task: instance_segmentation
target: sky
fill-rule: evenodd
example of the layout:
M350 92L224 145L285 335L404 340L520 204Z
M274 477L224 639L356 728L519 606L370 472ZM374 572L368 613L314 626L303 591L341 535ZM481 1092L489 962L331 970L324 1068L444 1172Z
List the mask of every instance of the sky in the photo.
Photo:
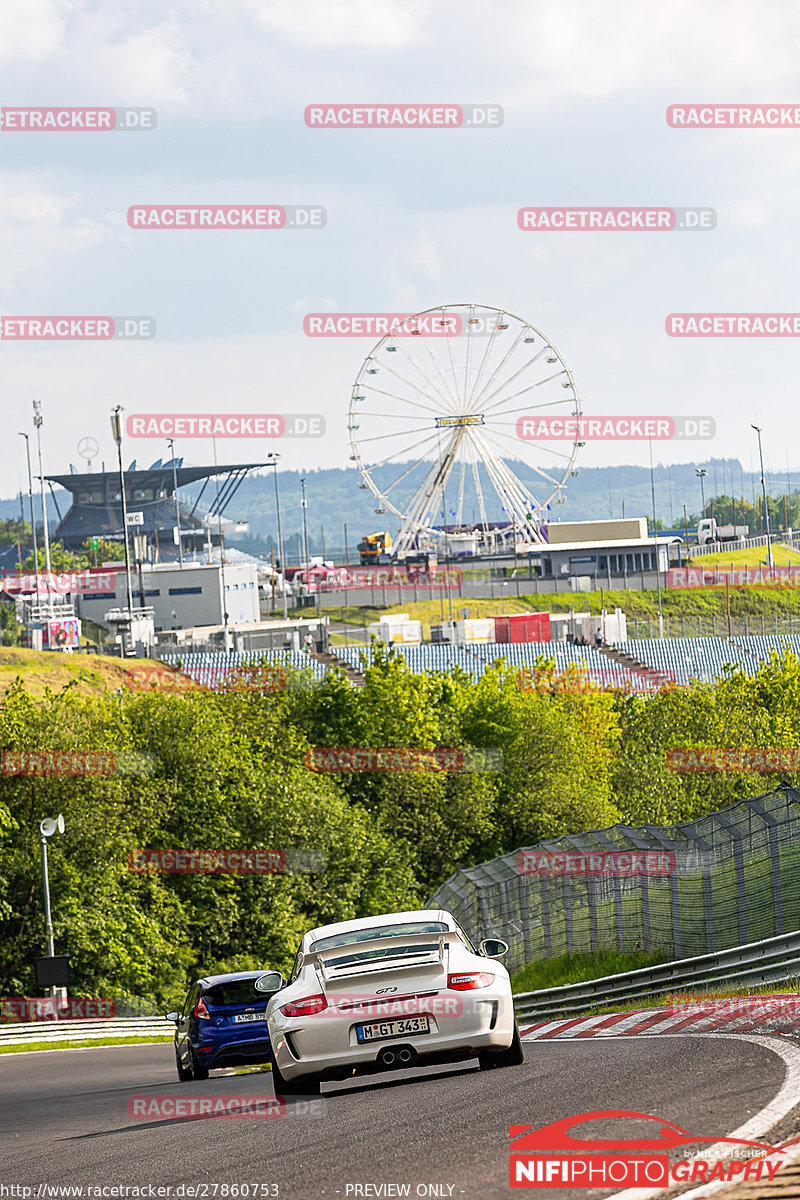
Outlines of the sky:
M176 0L168 6L145 0L5 0L0 41L3 107L125 106L156 109L157 127L147 132L0 131L0 316L149 316L157 333L147 341L43 342L0 340L3 496L14 495L24 479L24 443L14 432L31 430L31 402L42 401L45 472L85 468L76 446L87 435L101 446L93 466L114 461L109 412L321 414L327 433L316 438L217 440L218 461L258 461L274 450L291 469L350 465L346 415L352 386L374 338L308 338L303 316L317 312L410 312L464 301L504 309L546 333L574 374L585 414L711 416L717 433L711 441L657 441L652 449L657 464L738 457L747 471L758 463L753 423L762 426L767 472L780 476L800 462L793 445L797 339L667 337L664 321L670 312L793 312L797 297L800 129L678 129L666 123L669 104L800 102L800 7L781 0L766 6L750 0L502 0ZM705 206L716 210L716 228L706 231L521 231L516 213L524 206ZM347 103L502 105L503 124L489 128L371 129L307 128L306 106ZM327 211L322 229L130 229L126 218L131 205L314 205ZM648 441L587 442L575 466L650 462ZM125 458L145 465L168 454L165 441L125 440ZM210 440L176 440L185 464L212 461Z

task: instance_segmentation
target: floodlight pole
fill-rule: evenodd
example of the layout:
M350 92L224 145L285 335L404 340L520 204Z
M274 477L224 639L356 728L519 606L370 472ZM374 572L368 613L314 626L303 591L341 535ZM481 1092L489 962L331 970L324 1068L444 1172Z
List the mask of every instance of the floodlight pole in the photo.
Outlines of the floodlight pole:
M18 434L26 440L26 453L28 480L28 491L30 515L32 531L34 558L34 566L36 581L36 603L38 608L39 602L39 568L38 549L34 510L29 434L22 432Z
M653 535L655 551L655 557L657 592L658 608L659 638L664 639L664 631L660 574L660 550L657 533L656 522L656 507L652 447L652 440L649 444L651 491L653 510Z
M123 410L122 406L118 405L112 411L111 422L112 432L117 448L123 522L123 532L126 570L126 589L129 620L132 624L133 616L131 573L127 515L127 505L125 491L125 481L122 454L122 427L121 414ZM132 630L129 626L129 633L132 642Z
M183 566L182 538L181 531L178 493L177 472L174 449L174 441L171 437L167 442L170 448L172 459L172 467L175 503L176 523L178 536L179 566Z
M284 620L288 620L288 612L286 590L286 563L283 543L277 472L277 462L279 455L275 452L270 452L265 456L273 461L268 464L274 468L274 472L276 507L278 542L278 547L280 556L282 577L283 581L282 588L282 603Z
M50 897L48 868L47 845L47 835L41 834L42 854L42 869L45 915L45 930L47 942L47 952L50 957L54 957L54 944Z
M43 521L43 531L45 554L47 583L46 581L48 618L53 616L51 593L51 566L48 521L47 517L42 460L41 437L41 429L43 422L41 411L41 402L34 399L33 404L34 415L33 422L36 430L39 470L39 475L41 490L41 501ZM38 578L37 580L37 603L38 601Z
M766 489L762 447L762 428L755 425L750 425L757 433L760 463L762 492L765 518L765 523L767 542L767 559L770 570L773 568L773 559L771 541L770 520Z

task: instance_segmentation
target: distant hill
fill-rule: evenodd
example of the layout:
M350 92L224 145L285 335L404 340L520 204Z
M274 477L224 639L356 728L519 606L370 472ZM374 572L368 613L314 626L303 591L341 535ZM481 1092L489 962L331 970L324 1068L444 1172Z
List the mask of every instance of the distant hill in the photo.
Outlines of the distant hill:
M332 468L307 471L282 471L279 475L282 526L288 561L296 561L301 541L302 519L300 477L306 477L308 538L312 554L322 550L321 526L324 530L326 553L343 554L345 523L350 555L363 534L385 528L393 533L399 522L391 513L377 514L372 493L359 487L362 479L354 468ZM551 506L550 521L621 517L623 501L626 516L652 516L650 468L637 466L584 467L568 484L565 503ZM261 553L276 537L274 485L272 473L244 480L225 515L250 522L250 535L236 538L232 544ZM697 462L655 467L656 516L668 528L682 528L684 504L690 519L701 509L700 485L695 473ZM713 459L701 464L706 470L705 499L733 492L751 502L760 488L759 477L743 470L737 459ZM504 516L487 477L481 472L488 520L502 520ZM466 521L480 520L480 511L469 474L466 480L463 514ZM513 470L539 494L536 472L516 462ZM12 518L19 514L19 499L0 500L0 517ZM454 521L457 485L454 479L448 488L448 522ZM404 492L401 484L391 492L399 507L407 501L413 489L409 483ZM786 483L777 477L770 482L769 493L779 496L786 488ZM59 507L64 514L69 506L69 494L56 490ZM53 529L59 519L52 498L48 498L48 513ZM800 473L789 471L793 491L800 479ZM189 488L181 495L196 495ZM437 524L446 523L441 512Z

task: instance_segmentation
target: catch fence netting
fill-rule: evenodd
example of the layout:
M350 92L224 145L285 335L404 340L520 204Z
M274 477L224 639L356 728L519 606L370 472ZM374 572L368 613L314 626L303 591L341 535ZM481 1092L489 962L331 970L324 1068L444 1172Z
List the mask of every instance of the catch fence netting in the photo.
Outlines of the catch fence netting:
M505 963L514 972L527 963L568 953L580 953L603 949L663 951L669 959L690 958L800 929L800 791L783 784L774 791L689 822L665 827L620 825L543 842L456 873L436 891L429 905L450 910L474 942L494 935L510 943Z

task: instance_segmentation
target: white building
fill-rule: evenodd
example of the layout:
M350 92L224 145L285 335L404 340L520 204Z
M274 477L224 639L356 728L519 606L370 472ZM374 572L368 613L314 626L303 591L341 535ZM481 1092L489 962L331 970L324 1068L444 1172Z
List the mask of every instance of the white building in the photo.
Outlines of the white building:
M182 567L172 564L143 564L140 575L137 569L131 570L131 588L134 608L147 607L153 610L155 631L201 626L225 625L229 625L251 623L260 621L257 569L255 563L227 563L223 566L216 564L187 564ZM116 571L115 593L79 594L75 597L78 614L101 625L105 625L104 614L112 609L127 606L125 570Z

